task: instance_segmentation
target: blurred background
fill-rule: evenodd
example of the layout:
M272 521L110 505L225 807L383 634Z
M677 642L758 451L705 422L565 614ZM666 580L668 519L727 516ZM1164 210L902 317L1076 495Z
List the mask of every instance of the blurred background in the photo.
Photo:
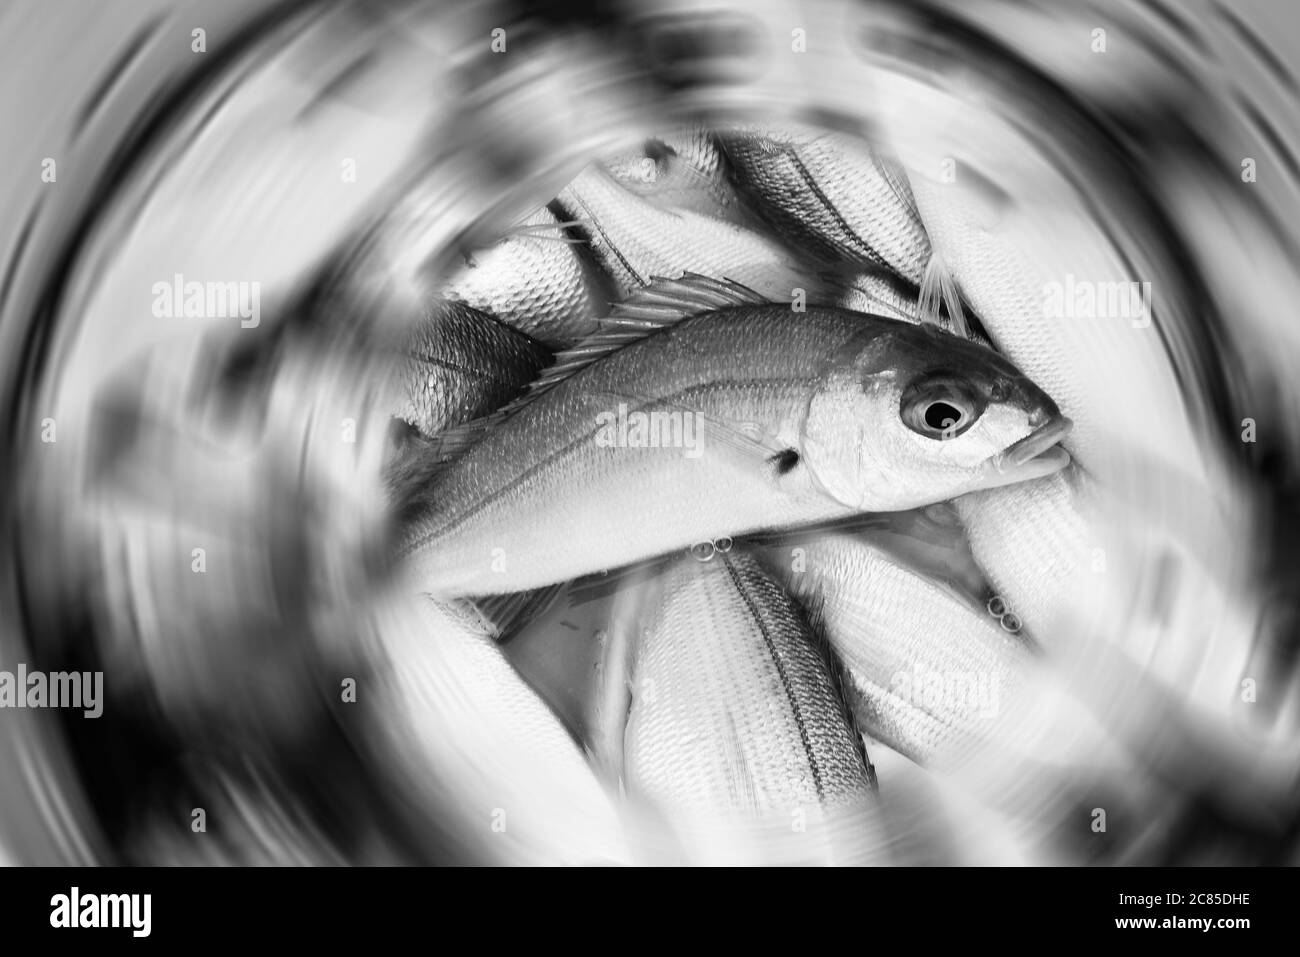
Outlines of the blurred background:
M454 657L398 656L384 629L414 627L393 599L392 522L384 484L396 355L434 275L558 194L591 160L633 150L655 131L686 124L805 123L884 141L906 169L922 216L975 311L988 320L1015 280L1149 282L1151 323L1061 322L1007 350L1076 420L1076 456L1105 492L1083 531L1049 499L983 518L985 554L1003 554L1001 585L1058 668L1062 697L1078 703L1123 758L1092 751L1083 732L1019 764L1014 741L941 777L872 751L884 794L900 794L879 853L885 863L1296 863L1300 764L1296 515L1300 500L1300 246L1296 13L1286 2L937 2L610 3L597 13L559 3L54 1L9 3L0 14L0 105L8 175L0 183L0 404L3 414L0 667L104 672L104 712L0 709L0 860L6 863L355 864L627 860L624 848L565 810L560 780L547 842L461 827L462 758L496 746L488 731L421 716L389 680L429 668L427 693L447 696L460 680ZM177 275L257 284L257 312L212 322L160 314L159 297ZM518 790L505 761L463 789ZM1109 830L1091 828L1096 807L1111 809ZM1081 546L1067 563L1053 547L1066 538Z

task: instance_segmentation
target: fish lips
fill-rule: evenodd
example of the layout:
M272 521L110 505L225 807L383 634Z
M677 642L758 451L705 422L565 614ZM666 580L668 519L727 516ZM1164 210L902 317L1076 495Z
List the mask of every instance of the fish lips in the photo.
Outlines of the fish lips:
M1016 483L1052 474L1066 467L1071 461L1070 453L1059 444L1071 430L1073 423L1068 417L1058 414L1028 435L986 461L984 468L987 488Z

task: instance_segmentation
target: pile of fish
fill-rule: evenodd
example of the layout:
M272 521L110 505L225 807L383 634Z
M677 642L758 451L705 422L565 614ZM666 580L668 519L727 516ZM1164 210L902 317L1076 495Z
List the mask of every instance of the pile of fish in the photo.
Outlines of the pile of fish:
M1055 624L1038 581L1083 559L1085 502L1096 490L1069 452L1071 425L1052 394L1007 357L1034 333L977 310L927 230L902 166L865 139L808 127L664 131L629 153L591 164L546 206L526 213L505 237L432 281L429 307L409 345L386 474L400 527L401 591L420 599L372 630L385 688L372 694L374 735L412 806L425 808L466 852L505 862L896 863L992 861L965 836L918 848L916 817L935 801L982 807L1001 827L1060 808L1056 852L1088 835L1102 791L1114 816L1148 786L1121 734L1102 726L1043 660ZM1031 569L1010 527L1023 509L1049 514L1051 533ZM1026 764L1060 769L1058 775L1017 776Z

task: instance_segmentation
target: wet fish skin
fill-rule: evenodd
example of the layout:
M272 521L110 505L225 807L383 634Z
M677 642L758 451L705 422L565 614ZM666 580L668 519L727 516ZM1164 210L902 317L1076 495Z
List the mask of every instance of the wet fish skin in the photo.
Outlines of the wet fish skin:
M764 552L765 561L808 606L816 608L831 644L846 669L857 716L865 732L921 764L941 762L994 725L1002 710L1018 694L1031 653L1022 639L1003 630L991 616L959 593L910 569L864 535L838 533Z
M630 191L666 208L682 209L747 226L755 226L755 217L745 209L730 180L720 146L713 134L703 127L696 125L663 132L647 139L640 149L604 159L603 164L613 178Z
M658 278L677 278L688 272L743 284L775 302L790 302L796 289L809 289L814 278L793 255L768 236L688 209L667 209L627 189L598 165L589 166L560 193L553 205L568 219L579 223L574 232L586 241L588 250L612 281L620 301Z
M653 593L658 599L643 611L631 655L630 700L622 735L624 786L631 801L648 801L682 836L688 858L739 855L772 859L862 861L883 845L870 825L875 803L866 753L840 693L836 663L795 602L750 554L717 552L709 562L685 555L667 566ZM827 829L842 840L829 843ZM807 829L791 828L797 818Z
M845 669L847 696L863 732L937 774L984 805L1020 819L1032 831L1061 825L1101 787L1127 815L1155 783L1128 751L1121 736L1102 723L1056 668L968 599L903 565L866 537L831 535L809 540L800 552L764 550L764 564L786 581L802 601L817 609L827 636Z
M1082 574L1091 567L1093 549L1101 546L1102 540L1095 537L1084 480L1074 465L1059 473L1029 482L1019 489L1008 488L961 496L953 502L967 532L974 558L990 578L991 584L1006 600L1011 610L1040 633L1050 650L1064 609L1069 608Z
M523 219L515 231L491 247L470 253L464 266L449 276L440 286L440 294L447 299L462 302L554 349L570 346L596 330L599 318L608 310L609 291L597 271L576 252L554 214L544 206Z
M402 401L395 414L427 437L435 436L447 428L482 417L517 396L551 360L550 352L537 342L462 302L434 301L413 331L407 344L401 372Z
M414 516L402 549L428 591L442 595L514 592L638 561L701 541L763 528L791 527L861 512L901 510L948 499L962 491L1018 481L1062 467L1059 450L1011 463L1006 449L1050 438L1060 423L1052 400L991 351L929 328L829 309L810 309L793 322L784 307L756 305L724 309L688 318L617 350L564 380L498 424L419 492L407 514ZM988 405L967 431L946 440L918 433L903 418L935 395L952 398L953 381ZM641 410L682 413L660 448L626 440L614 424L614 416Z
M853 135L804 127L739 126L725 130L721 137L737 183L759 212L784 234L796 238L801 247L813 248L826 260L883 266L919 288L933 252L902 168Z
M836 299L836 306L857 312L882 316L900 321L915 323L919 321L919 290L907 288L906 283L884 270L873 269L843 276L837 279L837 283L842 290Z

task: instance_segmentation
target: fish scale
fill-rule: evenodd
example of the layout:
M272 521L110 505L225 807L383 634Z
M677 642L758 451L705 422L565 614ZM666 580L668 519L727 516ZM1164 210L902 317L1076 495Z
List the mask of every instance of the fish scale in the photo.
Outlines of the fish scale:
M639 617L627 680L631 691L622 734L624 787L630 801L647 802L679 832L688 860L709 861L722 845L721 858L790 863L812 860L866 864L884 848L867 755L840 693L837 665L794 601L748 554L732 551L702 562L686 555L669 563L649 590Z
M827 259L885 266L919 288L932 252L927 234L917 214L904 174L862 140L846 134L796 128L741 127L724 133L725 148L741 187L776 228L815 249Z
M753 216L744 209L734 187L727 177L724 159L716 139L709 131L699 125L663 132L648 140L641 150L609 158L603 163L613 178L630 191L668 208L684 209L744 225L752 225Z
M800 561L796 567L789 552L772 549L766 556L800 597L817 608L835 652L843 662L857 696L858 715L865 732L922 764L952 751L981 727L990 727L999 707L1012 700L1019 674L1028 662L1028 649L1021 640L1003 631L992 618L947 588L908 569L863 537L840 534L798 544ZM968 690L927 698L924 690L927 674L973 683Z
M737 554L702 563L688 557L676 562L666 576L664 598L636 647L633 668L633 698L626 730L626 782L630 791L648 794L674 806L706 811L729 809L755 814L864 798L869 790L866 762L814 634L785 593L749 556Z
M550 353L536 342L467 305L453 302L433 302L409 339L401 373L403 402L396 414L428 436L488 414L519 394L550 360Z
M1072 594L1083 571L1090 565L1092 549L1101 545L1089 523L1086 500L1071 480L1074 468L1010 489L960 496L954 503L968 535L974 557L1015 614L1038 629L1050 645L1061 609L1066 605L1062 594Z
M450 275L439 290L446 299L462 302L553 348L563 348L596 331L598 318L608 310L603 284L575 251L554 214L544 207L524 218L515 232L489 248L471 253L465 266Z

